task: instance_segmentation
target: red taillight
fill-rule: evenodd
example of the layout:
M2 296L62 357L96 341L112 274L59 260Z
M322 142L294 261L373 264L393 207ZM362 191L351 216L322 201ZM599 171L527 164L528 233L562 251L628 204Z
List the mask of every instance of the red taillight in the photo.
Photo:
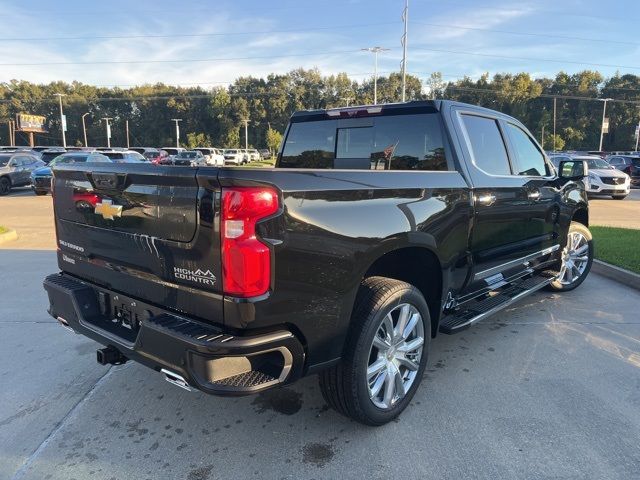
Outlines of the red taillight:
M222 189L222 219L221 223L223 288L225 294L241 297L249 297L261 295L267 292L270 286L271 270L271 254L268 246L257 238L255 229L257 221L277 212L279 207L278 200L278 195L275 189L267 187L236 187Z

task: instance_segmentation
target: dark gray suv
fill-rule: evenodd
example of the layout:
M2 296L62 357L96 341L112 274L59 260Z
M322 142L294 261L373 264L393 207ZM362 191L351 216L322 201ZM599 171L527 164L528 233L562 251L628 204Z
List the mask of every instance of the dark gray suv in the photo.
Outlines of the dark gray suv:
M29 185L31 181L30 176L33 170L45 164L44 162L35 156L30 154L18 152L4 153L0 152L0 196L7 195L13 187Z

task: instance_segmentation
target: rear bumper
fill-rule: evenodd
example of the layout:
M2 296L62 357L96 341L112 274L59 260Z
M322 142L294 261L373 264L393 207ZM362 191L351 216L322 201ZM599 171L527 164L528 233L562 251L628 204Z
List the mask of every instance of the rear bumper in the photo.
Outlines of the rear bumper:
M53 274L44 279L44 286L49 298L49 313L62 324L106 346L114 347L125 357L167 374L167 378L180 376L189 386L211 394L234 396L256 393L278 385L296 380L301 376L304 362L304 350L297 338L290 331L282 330L248 336L234 336L218 328L173 313L77 279L65 274ZM115 296L119 301L130 302L137 310L144 313L139 329L128 338L115 334L109 314L104 314L104 297Z

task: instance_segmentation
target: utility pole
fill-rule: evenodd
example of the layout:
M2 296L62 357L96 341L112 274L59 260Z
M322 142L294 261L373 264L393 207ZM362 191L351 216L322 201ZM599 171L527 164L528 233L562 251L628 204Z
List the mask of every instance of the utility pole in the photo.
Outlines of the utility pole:
M130 146L129 133L129 129L128 120L125 120L126 139L126 146L128 150Z
M405 5L402 16L402 19L404 23L404 32L402 37L401 42L403 49L403 56L401 64L402 70L402 102L406 102L406 75L407 53L408 31L408 10L409 0L405 0Z
M248 127L249 119L245 117L245 118L242 119L243 124L244 122L245 138L245 150L248 149Z
M377 81L378 73L377 75L378 69L378 54L383 51L387 51L390 49L378 46L374 46L376 47L363 48L360 50L374 53L374 105L377 104Z
M84 143L85 147L88 147L87 136L86 130L85 117L90 114L87 112L82 115L82 125L83 129Z
M557 97L553 97L553 152L556 152L556 111Z
M606 108L608 100L609 101L614 99L608 98L604 98L606 99L599 99L604 102L603 109L601 128L600 136L600 140L599 147L598 151L601 152L603 147L603 136L605 132L606 109ZM608 132L608 123L606 128Z
M181 120L183 119L170 119L175 122L176 138L176 148L179 148L179 140L180 136L179 127L179 122L183 121Z
M635 152L639 151L638 150L639 141L640 137L640 120L636 128L636 137L635 148Z
M545 126L543 123L541 131L541 146L543 150L544 148L544 134Z
M57 93L53 96L57 96L59 100L59 105L60 119L62 138L62 145L65 149L66 147L66 133L65 135L67 125L66 124L66 117L64 116L62 102L62 97L67 95L61 93Z
M111 148L110 140L111 136L111 130L109 122L112 118L113 117L104 117L101 119L105 121L107 140L107 147L110 148Z

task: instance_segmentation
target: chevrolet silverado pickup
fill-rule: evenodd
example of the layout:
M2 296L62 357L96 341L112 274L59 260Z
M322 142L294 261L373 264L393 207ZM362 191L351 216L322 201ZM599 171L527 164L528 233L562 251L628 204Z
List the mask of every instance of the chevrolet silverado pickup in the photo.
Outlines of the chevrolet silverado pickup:
M455 334L537 290L571 291L583 282L594 258L584 181L589 169L584 161L567 159L554 168L527 129L514 118L488 109L447 101L421 101L407 103L296 112L291 119L274 168L152 166L143 164L73 164L54 167L54 204L59 272L45 278L50 314L66 327L105 346L96 352L100 364L119 364L133 359L161 373L176 386L222 395L245 395L291 383L305 375L318 374L323 397L336 411L368 425L382 425L400 414L407 406L423 378L431 341L438 334ZM78 203L75 199L89 194L95 201Z

